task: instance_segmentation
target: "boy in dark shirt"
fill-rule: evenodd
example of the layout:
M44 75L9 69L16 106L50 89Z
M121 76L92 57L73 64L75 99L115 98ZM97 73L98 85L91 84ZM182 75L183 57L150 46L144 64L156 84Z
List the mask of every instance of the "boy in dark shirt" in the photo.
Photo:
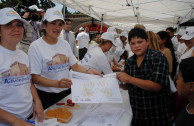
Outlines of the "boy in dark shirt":
M148 48L149 44L147 35L145 30L138 28L134 28L129 32L128 36L128 40L132 51L134 55L126 61L125 68L125 72L117 74L117 78L122 82L125 82L128 87L130 101L133 113L132 126L167 126L171 125L172 115L170 103L170 93L169 72L168 63L166 58L162 53L152 50Z
M189 57L191 58L183 59L181 63L180 63L178 75L177 86L178 94L183 97L187 99L188 99L189 103L186 107L186 108L181 111L177 117L175 121L175 126L193 126L194 124L194 57Z

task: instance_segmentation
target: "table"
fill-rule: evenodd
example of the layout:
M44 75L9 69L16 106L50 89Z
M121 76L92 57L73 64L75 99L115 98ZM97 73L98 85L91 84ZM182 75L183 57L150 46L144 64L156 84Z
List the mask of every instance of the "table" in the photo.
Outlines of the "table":
M132 119L132 114L133 116L132 112L131 105L130 106L128 91L126 90L120 89L122 98L123 99L123 103L104 103L102 104L107 104L111 106L118 107L124 109L125 111L122 116L117 123L117 126L130 126ZM68 123L62 123L58 126L75 126L74 121L80 117L80 115L82 115L85 111L86 109L92 105L94 104L87 104L81 103L83 104L77 104L80 105L80 109L73 110L73 115L71 119ZM66 100L70 98L71 98L71 93L70 95L66 97L60 101L59 100L59 104L60 102L64 103L65 102L66 104ZM54 105L50 107L54 107L57 105Z

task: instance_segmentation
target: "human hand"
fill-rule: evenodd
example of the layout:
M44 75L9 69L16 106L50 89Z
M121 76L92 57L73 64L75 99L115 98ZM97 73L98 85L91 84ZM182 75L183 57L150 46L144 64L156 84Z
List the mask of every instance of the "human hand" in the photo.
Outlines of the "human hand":
M72 82L72 81L68 79L62 78L58 83L58 87L61 88L71 88Z
M34 126L34 125L25 121L18 118L17 117L11 125L14 126Z
M118 78L121 82L130 83L129 81L130 81L131 76L127 74L124 72L119 72L121 73L117 73L117 80Z
M36 100L34 106L33 114L33 118L35 118L36 114L37 116L38 122L43 122L44 118L44 112L41 101L40 100Z
M92 74L101 76L102 77L104 76L98 71L93 69L89 69L88 72L88 74Z
M29 16L29 12L25 12L23 16L23 18L26 18L26 20Z

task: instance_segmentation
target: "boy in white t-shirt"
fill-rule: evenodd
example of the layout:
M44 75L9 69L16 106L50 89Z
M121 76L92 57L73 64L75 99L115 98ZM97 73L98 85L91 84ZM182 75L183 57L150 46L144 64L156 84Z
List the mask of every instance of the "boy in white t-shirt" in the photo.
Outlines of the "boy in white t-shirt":
M43 105L43 108L46 109L60 100L71 93L70 86L71 88L72 82L69 76L69 70L70 68L75 71L80 72L92 74L96 74L102 76L98 71L90 69L87 69L77 64L77 60L74 55L68 42L60 38L58 38L63 28L64 20L63 15L55 8L51 8L47 10L43 20L43 26L45 34L45 35L32 43L29 49L28 53L30 61L30 68L32 76L32 79L36 86L38 93Z
M0 29L1 33L0 40L0 78L0 126L10 126L8 125L17 126L34 126L24 120L31 118L32 113L38 117L38 121L43 122L44 114L41 102L36 91L35 87L32 83L31 78L28 67L29 67L29 63L28 56L22 51L16 48L16 45L22 40L24 32L24 23L26 26L27 22L19 16L17 12L16 12L11 8L5 8L0 10Z

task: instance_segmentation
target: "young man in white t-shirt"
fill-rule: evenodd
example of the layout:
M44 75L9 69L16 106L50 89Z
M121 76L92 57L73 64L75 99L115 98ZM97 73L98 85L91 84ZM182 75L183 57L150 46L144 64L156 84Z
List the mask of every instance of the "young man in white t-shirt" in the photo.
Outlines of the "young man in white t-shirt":
M78 30L81 32L77 35L76 39L76 43L79 43L79 59L82 60L86 53L87 53L89 41L90 41L89 35L85 32L84 33L84 28L82 27Z

